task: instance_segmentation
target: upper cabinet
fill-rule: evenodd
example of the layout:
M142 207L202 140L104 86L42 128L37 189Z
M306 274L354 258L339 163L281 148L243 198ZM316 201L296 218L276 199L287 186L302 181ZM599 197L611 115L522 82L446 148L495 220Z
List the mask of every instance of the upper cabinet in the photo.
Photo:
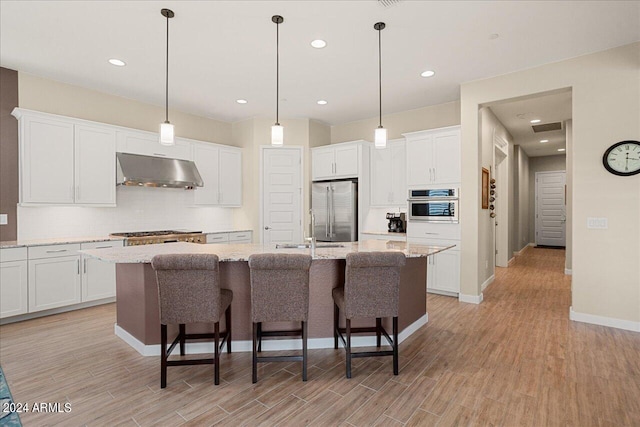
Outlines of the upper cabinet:
M407 192L406 177L406 164L405 143L404 139L388 141L386 149L377 149L373 146L370 147L371 169L371 200L370 205L373 207L387 207L391 206L406 207Z
M186 160L193 160L192 154L191 143L187 140L179 138L175 138L175 144L171 146L166 146L159 143L159 135L156 133L134 130L124 129L117 131L117 151L134 154Z
M242 154L241 149L213 144L193 141L193 158L205 185L195 190L194 201L196 205L213 206L242 206Z
M52 204L75 205L115 205L115 150L116 146L115 131L106 126L92 125L80 121L59 116L19 109L15 109L13 114L19 120L21 201L22 205Z
M357 178L359 170L358 165L358 156L359 142L348 142L350 143L334 144L312 149L312 179L313 181L343 178Z
M406 139L407 186L411 187L435 184L453 184L460 183L461 179L460 159L461 155L460 146L460 126L403 134Z

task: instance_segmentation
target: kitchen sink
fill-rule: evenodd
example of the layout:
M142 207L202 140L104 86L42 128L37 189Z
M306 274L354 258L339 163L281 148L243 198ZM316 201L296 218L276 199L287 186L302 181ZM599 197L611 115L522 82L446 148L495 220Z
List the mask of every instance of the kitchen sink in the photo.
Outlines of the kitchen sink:
M310 248L312 243L300 243L298 244L276 244L276 249L293 249L297 248L301 249ZM345 247L343 244L337 243L316 243L315 248L340 248Z

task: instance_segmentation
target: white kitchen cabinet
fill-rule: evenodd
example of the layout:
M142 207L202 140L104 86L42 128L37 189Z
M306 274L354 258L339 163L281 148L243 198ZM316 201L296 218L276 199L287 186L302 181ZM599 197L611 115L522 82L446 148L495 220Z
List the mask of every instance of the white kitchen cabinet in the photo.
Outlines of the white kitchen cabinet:
M241 149L213 144L193 141L193 156L195 164L203 179L204 186L195 189L194 201L195 205L212 206L241 206L242 202L242 154Z
M28 300L27 249L23 247L21 248L10 248L0 249L0 318L3 318L27 313L28 309Z
M136 130L122 129L117 131L117 151L133 154L161 157L186 160L192 160L192 150L190 141L180 138L175 138L175 144L171 146L162 145L159 141L159 134L155 133Z
M83 255L81 256L82 268L81 295L82 302L92 301L107 298L111 298L116 296L116 264L99 260L97 259ZM81 249L98 249L118 247L123 247L123 241L105 241L103 242L81 243Z
M407 186L416 187L435 184L458 184L461 179L460 159L461 155L460 146L460 130L459 126L403 134L406 140L406 148Z
M213 233L207 234L206 239L206 243L209 244L211 243L224 244L252 243L252 231L227 232Z
M360 143L356 141L314 148L312 150L312 181L345 178L357 178L359 170L358 166L359 150Z
M20 185L21 205L115 205L115 131L107 126L92 125L84 121L43 113L20 109L15 109L12 114L19 120L20 150Z
M428 292L437 293L453 296L457 296L460 291L460 258L459 241L455 240L447 240L428 238L417 238L409 236L407 239L408 245L415 244L441 246L447 246L456 245L454 247L430 256L427 259L427 280L426 287ZM408 233L411 234L411 228Z
M80 244L67 244L65 245L57 245L30 247L28 251L28 309L29 313L81 303L81 266L80 256L77 252L80 248Z
M388 141L386 149L376 149L373 145L370 149L371 167L371 184L370 188L371 194L371 200L370 205L373 207L387 207L391 206L406 207L407 202L406 169L406 163L405 144L404 140Z

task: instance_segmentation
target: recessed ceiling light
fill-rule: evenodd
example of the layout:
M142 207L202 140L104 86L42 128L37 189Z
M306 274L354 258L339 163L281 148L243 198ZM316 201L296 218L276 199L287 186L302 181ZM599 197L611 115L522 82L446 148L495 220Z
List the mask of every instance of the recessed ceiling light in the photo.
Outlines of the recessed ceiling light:
M112 58L113 59L109 59L108 62L113 65L116 66L122 67L126 65L127 64L123 61L118 59Z
M247 104L248 102L247 100L243 99L238 99L235 101L239 104Z
M435 72L431 70L427 70L421 73L422 78L423 77L431 77L435 75Z
M565 148L561 148L556 151L563 152L567 150Z
M544 139L539 141L541 142L539 143L546 143L550 141L548 139Z
M326 105L327 103L327 101L325 100L319 100L318 99L317 104L322 105Z
M315 48L320 49L326 47L327 43L324 40L318 39L311 41L311 46Z
M536 124L534 123L539 123L542 121L539 119L534 119L529 121L531 122L529 123Z

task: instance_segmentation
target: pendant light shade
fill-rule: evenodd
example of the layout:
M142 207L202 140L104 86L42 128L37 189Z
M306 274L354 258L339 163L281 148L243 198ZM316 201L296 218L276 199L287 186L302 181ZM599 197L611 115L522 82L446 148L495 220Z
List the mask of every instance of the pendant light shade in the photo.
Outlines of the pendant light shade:
M284 140L284 129L279 122L279 26L284 20L283 16L277 15L272 16L272 20L276 25L276 120L271 129L271 144L275 147L283 146Z
M169 122L168 115L168 81L169 59L169 19L174 17L175 15L173 11L169 9L162 9L161 13L166 19L166 51L165 96L165 122L160 125L160 144L170 146L175 144L174 126Z
M382 125L382 97L381 74L381 32L386 26L384 22L379 22L374 25L374 29L378 31L379 45L379 126L375 129L374 142L375 148L382 149L386 148L387 144L387 131Z

